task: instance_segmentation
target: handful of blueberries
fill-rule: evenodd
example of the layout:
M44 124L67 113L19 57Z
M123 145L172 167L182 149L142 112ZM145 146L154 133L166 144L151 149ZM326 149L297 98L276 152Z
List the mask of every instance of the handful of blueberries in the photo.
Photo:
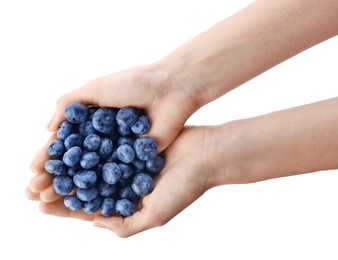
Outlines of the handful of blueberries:
M150 193L153 188L153 178L164 168L164 157L158 153L158 144L154 139L148 136L144 136L150 128L149 118L142 111L132 107L112 108L89 106L78 103L72 103L63 111L66 119L60 126L57 133L57 139L51 142L48 147L48 153L51 159L46 161L44 166L46 171L54 176L52 186L55 192L64 197L64 205L69 209L74 211L81 210L88 214L93 214L100 211L103 216L109 217L116 213L124 217L130 216L135 213L137 200Z

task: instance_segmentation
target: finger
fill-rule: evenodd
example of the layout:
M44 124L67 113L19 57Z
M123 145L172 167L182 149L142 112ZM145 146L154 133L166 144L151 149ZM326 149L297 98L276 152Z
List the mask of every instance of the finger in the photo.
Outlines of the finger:
M51 187L54 177L54 176L46 172L38 174L37 174L30 180L29 187L32 192L39 193L43 191L49 187L50 185Z
M50 156L48 154L48 147L53 140L57 139L57 137L56 133L53 133L46 143L39 151L35 156L31 163L30 168L31 171L35 173L41 173L45 171L44 166L45 162L50 159Z
M48 187L40 193L40 197L41 201L49 203L57 200L63 197L63 196L56 194L52 186L50 186Z
M29 188L28 186L25 191L25 194L28 199L35 201L40 201L40 194L38 193L32 192Z
M73 218L87 221L91 221L95 218L95 214L88 214L81 210L76 211L72 211L65 207L63 200L63 198L61 198L53 202L48 203L44 202L41 202L39 208L42 213L59 217L62 217Z

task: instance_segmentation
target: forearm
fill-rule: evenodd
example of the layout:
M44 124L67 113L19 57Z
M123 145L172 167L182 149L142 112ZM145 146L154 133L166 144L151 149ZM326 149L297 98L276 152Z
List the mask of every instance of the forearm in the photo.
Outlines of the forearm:
M240 120L215 127L213 137L209 142L214 145L210 149L210 165L214 166L214 182L211 186L230 183L248 183L275 178L338 168L338 98L331 99L293 108L280 111L253 118Z
M208 30L202 33L171 53L157 64L171 81L186 92L190 92L192 97L199 99L195 102L202 106L210 102L281 62L317 44L338 34L338 1L330 0L321 1L315 0L276 0L272 1L262 0L253 3L234 15L217 24Z

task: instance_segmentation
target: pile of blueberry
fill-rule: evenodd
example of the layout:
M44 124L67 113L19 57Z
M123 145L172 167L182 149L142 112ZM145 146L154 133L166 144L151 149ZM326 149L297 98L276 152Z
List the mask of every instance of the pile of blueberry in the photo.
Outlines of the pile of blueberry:
M46 161L44 166L46 171L54 176L52 186L55 192L64 197L64 205L69 209L74 211L81 210L88 214L93 214L100 211L102 215L107 217L118 214L124 217L134 214L136 210L136 204L139 199L153 191L153 178L164 168L164 158L158 151L158 143L152 138L145 135L151 127L148 117L140 110L131 107L113 108L90 106L78 103L72 103L63 111L66 119L60 126L57 132L57 138L49 144L48 149L50 160Z

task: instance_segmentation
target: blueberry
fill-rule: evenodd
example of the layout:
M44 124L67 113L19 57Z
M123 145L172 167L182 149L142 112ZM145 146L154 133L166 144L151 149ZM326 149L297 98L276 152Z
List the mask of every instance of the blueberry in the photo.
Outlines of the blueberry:
M148 117L144 115L140 115L137 120L131 127L132 132L138 135L142 135L147 133L149 131L150 127L150 123Z
M64 141L64 145L67 150L71 148L72 147L77 146L82 147L84 139L84 136L79 133L71 133Z
M80 160L82 156L83 152L81 148L77 146L74 146L69 149L69 150L65 152L63 156L63 160L64 164L71 167L72 166L76 165Z
M109 156L105 158L105 162L119 162L118 155L117 157L117 152L116 150L112 150L114 151Z
M116 201L115 206L115 211L119 214L124 217L126 217L130 216L134 214L136 209L134 204L130 201L127 199L120 199Z
M113 142L108 138L105 137L101 138L101 143L99 148L98 151L97 151L101 159L104 159L111 155L113 151Z
M102 203L101 210L101 214L106 217L108 217L112 216L114 212L115 200L112 198L104 198Z
M64 198L64 205L69 209L73 211L77 211L81 209L83 207L83 203L78 197L73 195L69 195Z
M133 133L130 127L128 126L124 126L118 125L117 128L118 133L122 136L128 136L132 134Z
M97 188L100 196L105 197L111 197L115 192L117 188L118 187L114 184L109 184L104 181L105 180L100 180L97 184Z
M101 142L101 137L98 135L93 133L88 135L84 138L83 145L83 149L87 151L97 151L95 150L99 149Z
M78 132L84 136L88 136L87 135L96 133L96 131L93 126L92 122L93 121L88 119L84 122L80 123L78 126Z
M86 105L78 103L73 103L69 105L68 105L65 110L64 113L65 116L68 121L74 124L79 124L86 121L88 117L88 110Z
M51 174L56 176L65 174L67 172L67 168L65 164L64 164L62 160L52 159L45 162L44 167L46 171L47 172Z
M132 168L135 172L139 172L142 171L146 169L146 162L141 160L136 157L130 164Z
M139 196L144 196L148 194L152 191L153 187L153 179L148 174L142 173L136 173L132 181L131 186L134 192Z
M101 108L97 110L96 110L92 117L92 122L93 126L98 132L102 133L107 134L111 133L114 129L116 125L116 121L115 116L116 116L113 110L109 108Z
M76 191L76 196L82 201L88 201L92 200L98 196L98 191L96 187L94 186L93 186L89 188L78 188Z
M93 214L99 210L101 208L103 200L100 196L97 196L97 197L89 201L84 202L83 209L83 211L87 214Z
M125 163L130 163L135 157L135 153L133 148L128 144L122 144L124 145L120 145L117 149L117 155L120 161L124 162Z
M134 149L137 157L141 160L146 161L156 156L158 152L158 145L156 141L153 138L145 136L146 137L140 137L135 140L134 145Z
M73 180L75 185L80 188L89 188L95 185L95 184L97 180L97 175L95 171L89 170L82 170L80 171L74 175Z
M123 184L120 182L129 182L133 176L134 175L132 167L128 164L122 163L118 163L118 165L121 171L121 177L119 181L119 185Z
M91 120L92 120L92 117L95 112L101 107L98 106L89 106L88 109L88 119Z
M134 108L130 107L124 107L120 109L119 110L116 115L116 120L119 125L123 127L130 127L136 122L138 115L137 117L137 112Z
M127 199L131 201L135 201L138 196L137 195L131 187L131 186L127 185L129 186L121 187L118 192L119 193L119 197L122 199Z
M75 165L70 167L69 166L67 171L66 173L69 177L73 177L76 173L82 170L82 168L80 164L78 163Z
M118 146L125 144L129 144L127 145L133 146L134 142L134 138L133 138L129 136L122 136L118 138L117 143Z
M56 194L63 195L68 195L72 191L74 187L74 183L72 179L69 177L65 175L60 175L58 176L57 176L53 179L52 186Z
M157 174L158 173L163 169L165 163L164 162L164 158L159 154L153 158L146 161L146 169L151 173Z
M112 163L107 163L103 165L102 170L102 176L103 180L109 184L116 184L119 180L120 179L122 174L120 169L117 163L111 162Z
M63 154L64 154L65 148L63 141L56 139L58 140L53 140L48 147L48 154L51 158L55 159L58 158L62 158Z
M74 125L68 121L65 121L61 123L57 132L57 138L60 140L65 140L69 135L75 131L74 129Z
M80 163L81 167L85 169L89 169L94 167L98 165L100 161L100 157L98 153L94 152L87 152L85 153L84 153L80 161Z

